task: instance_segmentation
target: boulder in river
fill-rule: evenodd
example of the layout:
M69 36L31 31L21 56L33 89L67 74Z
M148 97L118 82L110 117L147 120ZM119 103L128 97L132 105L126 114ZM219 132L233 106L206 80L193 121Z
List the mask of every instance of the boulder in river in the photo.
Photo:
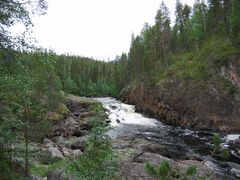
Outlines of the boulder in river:
M105 121L107 124L111 123L111 120L110 119L106 119Z

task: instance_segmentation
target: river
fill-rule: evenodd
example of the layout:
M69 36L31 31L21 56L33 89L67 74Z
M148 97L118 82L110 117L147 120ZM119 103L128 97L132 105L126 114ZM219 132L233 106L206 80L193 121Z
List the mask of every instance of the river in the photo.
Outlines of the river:
M204 160L209 157L212 151L213 144L212 143L212 138L215 134L211 132L195 131L166 125L155 119L147 117L141 114L135 112L134 106L132 105L125 104L113 98L108 97L106 98L94 98L98 101L101 102L106 111L109 119L108 120L112 128L108 132L109 136L114 139L115 138L119 138L127 136L142 138L146 140L165 145L169 146L170 152L166 155L170 158L179 159L190 159L193 157L196 159ZM236 139L240 135L228 135L228 136L221 134L221 137L223 142L221 145L222 148L228 148L228 140ZM230 148L231 154L228 162L240 164L240 158L237 154L237 152ZM226 164L223 165L218 154L214 158L210 158L211 161L223 166L227 169Z

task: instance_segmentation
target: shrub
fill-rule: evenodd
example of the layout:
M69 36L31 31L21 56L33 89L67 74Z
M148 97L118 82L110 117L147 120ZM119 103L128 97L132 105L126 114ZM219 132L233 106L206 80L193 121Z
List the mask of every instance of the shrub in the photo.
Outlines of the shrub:
M87 147L84 153L74 164L69 167L69 170L79 179L93 180L108 179L112 176L113 176L116 170L116 166L113 160L113 151L111 142L110 138L106 133L106 128L102 123L98 122L95 121L89 137L87 143Z

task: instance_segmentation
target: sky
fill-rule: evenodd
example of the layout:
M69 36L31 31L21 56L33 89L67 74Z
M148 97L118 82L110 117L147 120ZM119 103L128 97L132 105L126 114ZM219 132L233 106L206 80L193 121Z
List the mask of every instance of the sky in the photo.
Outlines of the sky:
M38 17L34 17L33 22L34 22L33 35L37 40L39 45L45 48L54 50L58 54L68 53L72 55L77 55L90 57L101 60L111 60L123 52L127 53L129 51L131 38L132 33L139 34L145 22L149 22L150 26L154 24L154 18L162 0L82 0L46 0L49 6L46 15ZM164 0L170 10L172 22L173 20L174 22L175 0ZM195 0L182 0L181 2L192 6Z

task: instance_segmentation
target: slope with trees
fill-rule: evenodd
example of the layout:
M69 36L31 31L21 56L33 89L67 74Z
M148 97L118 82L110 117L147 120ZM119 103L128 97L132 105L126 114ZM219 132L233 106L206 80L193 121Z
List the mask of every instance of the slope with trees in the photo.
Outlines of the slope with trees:
M143 29L140 35L133 37L128 57L128 64L123 71L130 72L129 86L124 89L122 93L122 100L126 102L136 104L138 110L148 112L166 123L196 129L210 129L226 131L239 131L240 128L238 118L240 114L239 109L239 89L240 85L239 62L239 14L239 1L208 0L208 2L196 0L193 9L187 5L182 4L180 0L177 0L175 12L176 18L175 22L170 28L170 17L166 5L162 2L156 16L154 25L144 25Z

